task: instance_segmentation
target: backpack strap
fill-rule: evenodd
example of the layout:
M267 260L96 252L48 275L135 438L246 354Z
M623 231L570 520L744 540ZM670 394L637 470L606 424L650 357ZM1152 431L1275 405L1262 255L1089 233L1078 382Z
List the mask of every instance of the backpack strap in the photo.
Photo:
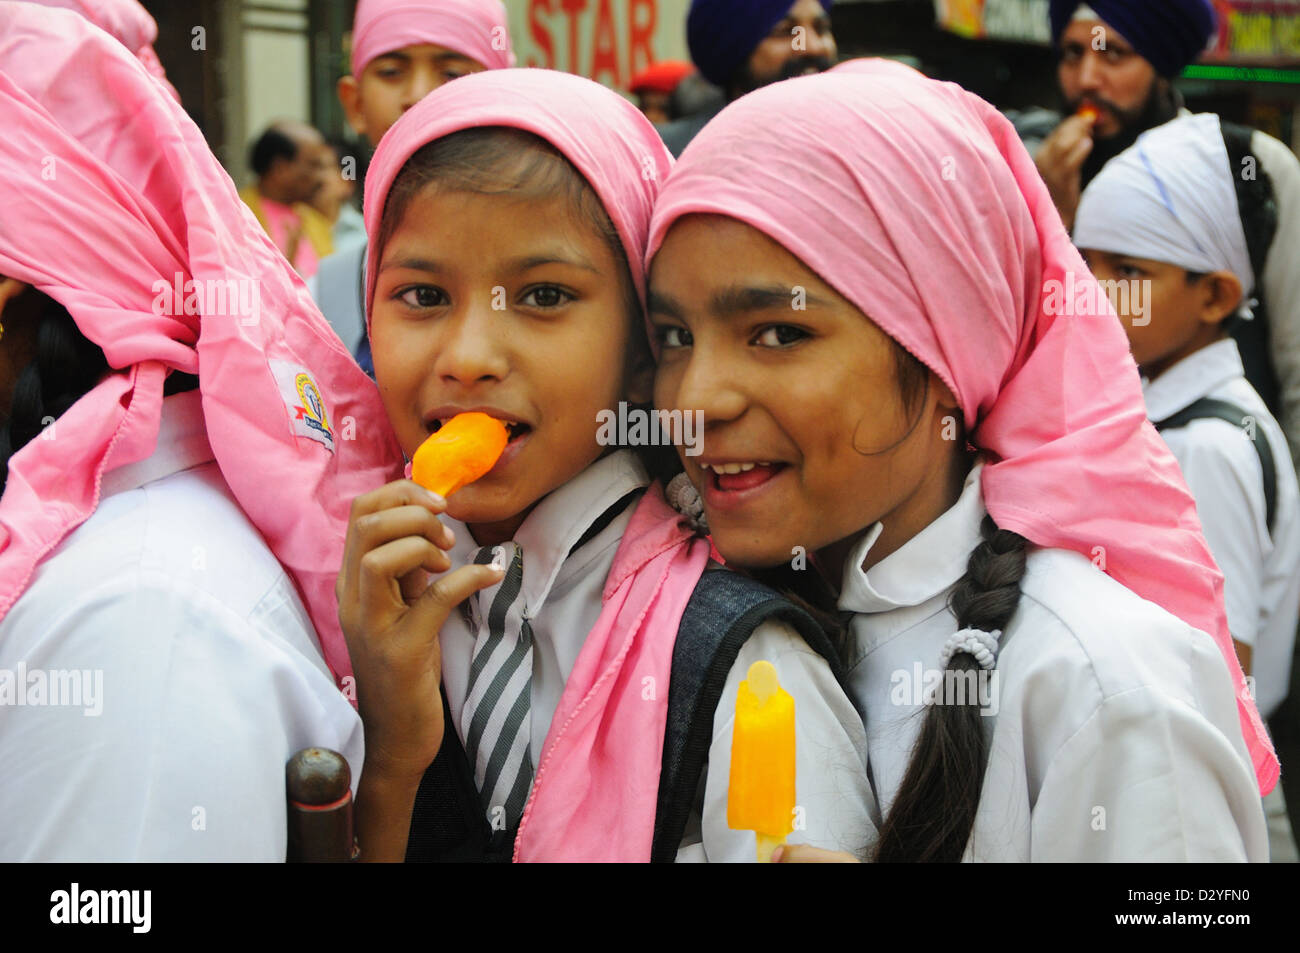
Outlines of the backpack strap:
M1158 431L1181 428L1198 419L1220 419L1244 430L1244 421L1256 417L1231 402L1202 397L1178 413L1154 424ZM1261 427L1255 427L1252 442L1261 463L1266 509L1266 523L1271 536L1275 522L1277 473L1272 450L1266 435Z
M742 647L761 623L776 618L794 627L809 645L827 660L838 681L845 682L844 667L827 633L813 617L770 588L735 571L717 568L704 571L684 612L674 648L668 712L651 859L655 862L674 862L708 757L713 732L714 716L728 676Z

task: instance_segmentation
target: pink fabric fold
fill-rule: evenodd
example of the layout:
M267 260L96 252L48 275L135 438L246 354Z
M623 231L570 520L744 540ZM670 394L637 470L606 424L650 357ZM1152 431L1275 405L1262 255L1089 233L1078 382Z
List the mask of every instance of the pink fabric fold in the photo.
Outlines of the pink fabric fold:
M298 586L317 631L327 662L338 680L352 672L333 597L351 499L397 477L402 459L375 389L322 318L304 285L270 243L188 116L123 48L76 15L21 3L0 3L0 112L5 118L0 163L7 184L5 213L0 216L0 273L29 283L65 306L85 336L103 349L114 370L58 419L53 439L37 438L13 456L0 508L0 618L19 600L39 562L96 509L103 473L151 455L158 437L165 375L169 369L198 374L208 438L221 471L235 498Z
M456 52L490 69L501 69L515 66L515 59L510 40L506 10L500 0L359 0L354 19L352 38L351 73L357 77L374 58L408 46L423 44L437 45Z
M651 258L676 220L691 213L718 214L746 222L787 248L938 375L959 399L970 440L992 457L982 476L985 502L996 522L1039 545L1070 549L1104 562L1105 570L1128 588L1214 637L1232 674L1243 732L1262 793L1270 792L1280 773L1273 747L1246 686L1225 621L1221 576L1205 544L1194 504L1174 459L1146 418L1139 378L1118 318L1072 244L1029 155L1009 122L989 104L953 84L935 82L898 63L857 61L850 68L776 84L737 100L713 120L686 150L658 199L647 258Z
M710 542L697 536L665 501L657 483L641 499L621 543L603 591L603 608L569 676L546 739L516 841L514 859L518 862L648 862L651 857L674 643L686 605L709 560Z
M144 65L147 71L162 83L172 96L179 102L179 94L168 80L153 45L158 37L157 23L147 10L136 0L31 0L39 5L72 10L115 38Z

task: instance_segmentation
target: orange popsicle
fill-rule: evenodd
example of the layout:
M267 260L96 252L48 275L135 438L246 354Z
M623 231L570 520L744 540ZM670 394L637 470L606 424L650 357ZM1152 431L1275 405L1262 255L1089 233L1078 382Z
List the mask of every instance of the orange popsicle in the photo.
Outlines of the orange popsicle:
M795 710L793 697L780 687L775 667L768 661L757 661L750 666L746 680L739 685L733 734L728 803L728 826L733 829L755 831L757 838L757 861L769 863L773 851L792 831L796 796L795 773Z
M446 498L464 486L479 479L492 469L508 443L508 432L504 423L483 412L459 413L421 444L412 458L412 479L425 488Z
M1083 103L1075 113L1076 116L1092 119L1095 122L1100 116L1100 111L1094 104L1088 103Z

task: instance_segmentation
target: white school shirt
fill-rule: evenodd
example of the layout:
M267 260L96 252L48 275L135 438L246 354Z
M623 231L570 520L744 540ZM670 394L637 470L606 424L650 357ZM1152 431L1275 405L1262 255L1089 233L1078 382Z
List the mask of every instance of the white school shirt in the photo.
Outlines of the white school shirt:
M973 830L963 858L969 861L1268 860L1265 823L1225 661L1213 639L1131 592L1075 552L1030 547L1019 606L1000 642L988 761ZM905 545L865 572L861 564L881 531L877 523L856 546L845 568L840 608L851 612L850 684L867 724L871 781L882 812L888 814L905 773L926 712L916 688L916 670L939 670L942 646L958 627L946 602L980 536L985 511L980 490L981 465L975 465L956 504Z
M766 658L777 666L782 685L796 700L798 822L805 826L788 839L863 854L874 834L869 812L870 791L865 778L865 738L860 718L825 662L786 623L768 622L759 627L745 645L730 673L715 715L707 772L677 858L681 861L755 861L755 833L732 830L725 825L732 724L738 687L752 661ZM621 449L602 458L539 502L513 537L524 553L522 593L533 632L530 745L533 764L538 764L551 720L586 638L600 615L603 586L637 502L633 501L611 523L571 557L565 557L594 521L621 498L651 482L635 452ZM464 738L463 714L475 633L460 612L452 612L440 633L444 690L457 732ZM478 547L465 524L443 517L457 538L450 555L454 566L471 561Z
M1245 378L1236 342L1226 338L1192 353L1144 385L1149 416L1154 422L1173 416L1197 400L1206 397L1232 402L1253 419L1255 428L1269 443L1277 473L1275 526L1271 535L1266 520L1263 478L1259 456L1242 427L1219 419L1204 419L1160 432L1179 464L1196 503L1207 543L1223 574L1227 618L1232 638L1252 647L1255 695L1261 714L1267 719L1286 696L1300 604L1300 493L1285 436L1261 398Z
M158 447L149 458L105 474L99 507L38 566L29 588L0 623L0 671L102 672L102 713L94 715L81 706L0 705L0 761L6 773L0 791L0 861L284 861L286 846L285 763L296 750L315 745L333 748L348 758L355 789L363 758L361 722L324 665L312 624L291 580L233 498L208 447L199 392L190 392L164 398Z

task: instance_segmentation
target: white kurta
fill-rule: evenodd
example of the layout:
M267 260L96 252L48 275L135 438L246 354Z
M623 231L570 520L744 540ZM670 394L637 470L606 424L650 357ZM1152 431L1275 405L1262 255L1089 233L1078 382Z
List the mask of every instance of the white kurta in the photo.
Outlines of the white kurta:
M1261 712L1267 719L1287 695L1300 601L1300 491L1283 432L1245 377L1235 341L1227 338L1193 353L1144 386L1150 419L1165 420L1203 396L1228 401L1242 408L1272 450L1276 472L1276 511L1272 533L1267 525L1263 478L1258 453L1241 427L1219 419L1197 420L1183 427L1161 431L1196 501L1207 543L1224 576L1226 613L1233 638L1251 647L1256 699Z
M990 751L974 828L964 859L984 861L1267 860L1268 852L1263 813L1241 730L1226 664L1213 640L1121 586L1077 553L1031 547L1019 607L1002 639L989 718ZM915 684L917 670L938 670L942 646L957 628L946 601L978 541L984 510L977 464L956 504L912 540L868 571L859 568L879 533L878 524L860 542L846 564L840 608L851 612L851 688L867 723L872 788L886 813L895 799L926 713Z
M874 833L869 811L871 796L865 773L865 740L860 718L823 659L807 647L796 631L782 623L766 623L755 632L732 667L714 719L714 733L705 777L678 856L679 861L755 861L755 834L727 828L726 810L732 726L737 690L752 660L767 659L777 666L784 688L796 698L798 822L804 826L789 839L863 854ZM534 764L539 763L547 730L586 637L600 614L602 589L635 503L571 557L566 555L598 516L629 492L650 482L634 452L621 450L604 457L542 500L522 523L514 538L525 554L522 591L534 635L530 746ZM462 717L475 634L458 612L451 614L441 633L444 689L453 720L463 740ZM457 537L450 555L454 566L470 561L477 547L464 524L445 518Z
M285 763L296 750L316 744L344 753L357 780L363 760L361 721L327 672L311 622L289 577L232 497L208 447L198 392L165 398L158 448L150 458L105 475L100 506L38 568L29 587L0 624L0 671L79 673L103 690L94 707L86 704L9 704L0 709L0 762L6 766L0 797L0 860L119 861L154 860L283 861L286 847Z

